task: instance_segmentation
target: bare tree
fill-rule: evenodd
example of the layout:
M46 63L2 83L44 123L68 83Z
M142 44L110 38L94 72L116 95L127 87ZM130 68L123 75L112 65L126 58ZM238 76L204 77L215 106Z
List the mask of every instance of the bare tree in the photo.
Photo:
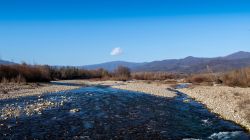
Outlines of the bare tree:
M131 76L131 72L129 68L122 66L120 66L114 71L114 75L116 80L120 80L124 81L129 80Z

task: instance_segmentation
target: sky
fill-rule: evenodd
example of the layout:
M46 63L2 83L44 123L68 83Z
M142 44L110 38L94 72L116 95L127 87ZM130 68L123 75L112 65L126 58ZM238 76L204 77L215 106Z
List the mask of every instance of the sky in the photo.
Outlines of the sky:
M30 64L69 65L73 66L86 65L119 60L133 62L146 62L158 60L183 58L188 56L207 57L223 56L238 51L250 51L250 0L21 0L0 0L0 59L9 60L16 62L26 62Z

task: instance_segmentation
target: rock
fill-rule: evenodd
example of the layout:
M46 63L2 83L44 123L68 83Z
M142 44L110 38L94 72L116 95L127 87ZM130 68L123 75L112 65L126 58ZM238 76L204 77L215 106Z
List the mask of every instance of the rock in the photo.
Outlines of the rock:
M186 103L190 102L190 100L189 99L185 99L185 100L182 101Z
M80 112L80 109L71 109L70 112L73 113Z

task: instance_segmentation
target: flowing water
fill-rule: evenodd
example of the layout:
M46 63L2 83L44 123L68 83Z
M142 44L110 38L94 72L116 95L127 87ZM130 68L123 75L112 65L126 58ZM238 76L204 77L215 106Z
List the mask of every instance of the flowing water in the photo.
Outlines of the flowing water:
M23 98L2 100L0 102L1 115L0 120L0 139L98 139L102 140L107 139L192 139L212 139L210 140L225 139L248 140L250 137L248 133L244 131L241 127L231 122L222 119L211 113L202 105L196 102L179 92L177 92L178 96L174 98L163 98L141 93L115 89L104 87L87 87L79 89L63 92Z

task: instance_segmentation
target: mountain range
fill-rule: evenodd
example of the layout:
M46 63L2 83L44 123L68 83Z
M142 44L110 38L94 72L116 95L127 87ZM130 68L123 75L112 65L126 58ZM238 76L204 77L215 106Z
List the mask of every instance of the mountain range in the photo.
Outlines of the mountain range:
M104 63L92 65L81 66L80 68L82 68L90 70L101 68L106 69L104 70L112 71L118 67L119 66L123 66L127 67L131 69L133 69L137 67L143 66L144 65L148 63L136 63L132 62L118 61L114 61L110 62Z
M9 65L14 64L16 63L8 61L4 60L1 60L0 58L0 64L5 65Z
M221 57L207 58L202 58L189 56L185 58L181 59L169 59L160 61L156 61L141 63L137 63L120 61L116 61L99 64L83 66L81 68L89 69L89 70L93 69L102 68L106 69L110 71L114 70L116 67L121 66L125 66L136 72L145 71L149 72L162 71L170 72L187 73L193 73L204 72L208 70L215 72L225 71L237 69L246 67L250 66L250 52L248 52L241 51L225 56Z
M149 62L139 63L120 61L114 61L105 63L97 64L92 65L78 66L78 68L91 70L101 68L103 68L109 71L113 71L115 69L119 66L124 66L130 68L132 71L137 72L151 72L162 71L166 72L187 73L196 73L210 71L216 72L227 71L246 67L250 67L250 52L239 51L239 52L234 53L226 56L220 57L208 58L204 58L189 56L185 58L181 59L168 59L160 61L155 61ZM8 61L0 60L0 64L10 65L15 63Z

